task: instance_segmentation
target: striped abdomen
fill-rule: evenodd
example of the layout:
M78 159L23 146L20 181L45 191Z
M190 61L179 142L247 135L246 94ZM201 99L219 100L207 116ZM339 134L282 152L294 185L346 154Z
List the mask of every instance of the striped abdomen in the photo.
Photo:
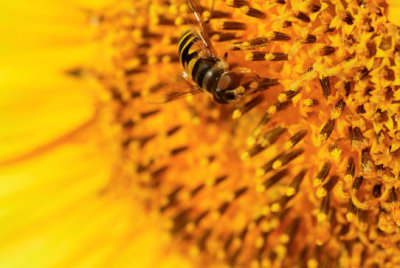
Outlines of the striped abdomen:
M179 50L178 50L180 61L184 69L187 73L198 86L209 93L213 94L217 86L219 80L221 76L225 71L220 67L218 63L220 62L218 58L205 57L201 50L201 47L194 44L201 41L197 35L192 31L188 29L181 37L179 43Z

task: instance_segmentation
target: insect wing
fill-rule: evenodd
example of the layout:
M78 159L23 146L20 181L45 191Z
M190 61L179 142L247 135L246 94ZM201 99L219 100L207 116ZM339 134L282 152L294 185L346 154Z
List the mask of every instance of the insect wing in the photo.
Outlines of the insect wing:
M149 98L149 103L160 104L165 103L173 101L189 96L198 94L202 92L202 90L190 80L184 76L178 79L178 81L172 82L165 82L158 84L153 87L157 89L150 93Z
M193 13L194 19L192 19L193 23L196 27L196 30L198 35L202 41L203 45L204 45L204 49L208 54L207 56L211 57L215 57L215 53L212 45L207 32L205 23L202 19L202 11L203 9L198 0L187 0L188 5L191 10Z

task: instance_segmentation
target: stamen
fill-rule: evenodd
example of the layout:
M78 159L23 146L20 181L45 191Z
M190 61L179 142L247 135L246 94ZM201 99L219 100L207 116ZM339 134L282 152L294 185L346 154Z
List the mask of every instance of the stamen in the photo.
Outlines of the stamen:
M253 17L260 19L264 19L266 18L266 14L263 12L254 8L247 6L242 6L240 9L242 13L248 16Z
M354 130L350 125L349 130L349 134L350 140L352 145L357 146L362 145L366 145L364 136L363 136L361 131L359 127L355 127Z
M236 32L231 32L233 33L227 32L216 32L211 35L211 40L217 42L222 42L229 41L233 40L238 39Z
M283 61L288 60L288 55L283 53L277 52L270 53L258 51L253 51L255 52L250 52L245 55L245 59L248 61Z
M267 40L274 41L287 41L291 40L291 37L288 35L284 33L276 31L274 31L266 34L264 35L269 39Z
M328 216L330 209L330 197L328 194L327 196L323 196L325 197L321 200L320 210L317 217L318 222L320 222L320 223L326 220Z
M183 152L188 150L189 147L187 146L182 146L175 148L171 150L170 154L171 156L175 156Z
M272 167L274 162L280 158L280 157L284 155L282 152L281 154L280 154L269 161L260 168L259 167L256 171L256 176L259 177L260 177L267 173L273 169Z
M210 18L214 19L227 18L231 17L232 14L231 13L217 10L208 11L208 10L203 12L203 17L205 21L209 20Z
M359 104L361 105L357 106L356 113L361 114L365 114L366 112L366 111L363 104Z
M364 176L358 176L360 177L356 177L353 182L352 187L353 194L355 194L360 188L364 178L362 177Z
M318 105L319 103L317 99L309 98L307 100L306 98L303 102L303 105L307 107L313 107Z
M205 188L205 184L203 183L193 189L190 193L191 198L192 197L195 197L201 190Z
M279 85L279 83L278 79L264 78L257 80L252 82L248 84L247 88L251 90L252 92L253 93L266 90L273 86Z
M355 165L354 160L351 156L348 160L347 166L344 178L344 182L345 181L347 185L349 185L351 184L355 174Z
M266 47L270 41L268 38L260 37L258 38L253 39L246 41L240 42L236 42L228 46L230 49L235 50L252 50L256 48L262 47Z
M321 145L326 142L326 141L330 136L334 128L335 124L335 119L329 119L320 132L318 138L318 145Z
M276 103L270 107L269 108L267 112L271 115L276 113L277 112L281 111L287 108L291 103L290 99L289 101L284 102L280 102Z
M205 211L198 216L194 221L195 222L193 222L195 226L198 226L200 223L210 212L211 211L207 210Z
M227 179L229 177L226 175L222 175L224 176L217 177L214 182L213 186L217 186L218 185Z
M331 168L331 164L328 160L327 162L325 162L315 178L314 183L313 182L314 187L317 186L321 185L325 180L329 174L330 168Z
M321 187L318 188L316 194L317 197L320 198L324 197L325 196L331 191L338 181L339 179L339 177L335 175L332 175L326 184Z
M374 185L374 186L372 190L372 193L375 198L380 198L382 195L382 184L378 184Z
M389 191L388 201L389 203L393 203L397 202L397 195L394 187L392 187Z
M297 174L286 191L286 196L291 196L295 195L298 191L301 183L304 178L307 171L308 170L304 169Z
M332 109L331 114L331 118L334 119L340 116L341 114L344 110L346 103L342 100L344 99L340 99L335 105L336 106Z
M307 34L306 38L302 41L306 44L308 44L315 43L317 39L315 35L309 34Z
M243 0L226 0L226 4L231 7L238 8L243 7L241 6L245 6L247 5L247 1Z
M349 222L352 222L353 221L355 216L358 214L358 210L356 206L353 203L351 199L350 198L347 209L346 218Z
M350 12L347 12L345 18L343 19L348 25L352 25L354 21L354 18Z
M287 129L285 128L280 127L276 127L268 131L264 134L263 135L260 141L260 144L265 147L269 146L275 143L276 141Z
M233 112L232 117L234 119L236 119L240 117L245 114L258 105L264 100L264 97L261 95L259 95L257 96L246 103L239 109L237 109Z
M171 231L172 233L176 233L180 231L188 222L189 220L189 216L192 210L192 208L188 208L184 210L183 210L174 217L172 221L173 221L173 226Z
M364 173L370 173L372 170L372 163L370 155L370 149L368 148L366 148L362 150L361 159L361 169L363 172Z
M172 128L167 131L167 136L171 136L178 132L182 127L183 126L178 125Z
M321 6L313 4L311 6L311 12L314 13L320 11L321 7Z
M232 21L224 21L217 24L217 28L221 30L230 30L234 31L239 30L245 30L247 27L245 23Z
M294 146L299 142L306 136L307 132L307 130L302 130L296 133L285 143L284 147L286 150L293 147Z
M278 99L280 102L284 102L291 99L297 95L301 90L301 88L297 90L289 90L282 92L284 93L279 94Z
M322 89L322 93L324 98L327 99L328 97L331 93L331 87L329 77L325 77L321 79L319 79Z
M300 148L300 149L293 150L293 151L286 154L280 157L275 161L273 163L272 168L275 170L279 168L284 166L290 162L295 159L302 154L303 154L304 151L305 150Z
M299 11L296 15L295 17L300 20L306 23L307 23L311 22L311 20L309 16L303 12Z
M266 189L267 189L274 185L275 184L279 181L289 173L287 169L284 169L276 173L266 180L265 180L263 184Z
M345 91L345 95L347 98L350 94L353 82L352 81L349 81L345 82L345 86L344 87Z
M322 48L321 53L322 56L326 56L330 55L334 53L336 49L334 47L330 46L326 46Z

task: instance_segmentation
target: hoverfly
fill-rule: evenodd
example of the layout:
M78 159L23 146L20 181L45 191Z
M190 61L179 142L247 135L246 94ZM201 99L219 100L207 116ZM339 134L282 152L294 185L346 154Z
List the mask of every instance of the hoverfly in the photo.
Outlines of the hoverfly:
M201 16L202 9L198 0L187 0L188 5L193 13L195 19L196 31L190 30L185 31L181 36L178 43L178 52L180 62L184 70L183 73L184 78L193 86L212 96L215 101L222 104L226 104L238 99L245 91L244 87L240 86L240 78L238 74L230 70L228 65L224 60L217 57L209 38L204 22Z

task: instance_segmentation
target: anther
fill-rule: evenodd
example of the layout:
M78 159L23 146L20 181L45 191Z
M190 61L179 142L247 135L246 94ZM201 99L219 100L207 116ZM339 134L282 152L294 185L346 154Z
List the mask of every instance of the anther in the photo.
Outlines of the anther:
M330 136L334 128L335 124L335 119L329 119L325 124L319 134L318 141L319 139L319 144L321 145L326 142L326 141Z
M247 5L247 1L243 0L226 0L226 4L231 7L238 8L243 7L241 6L245 6Z
M223 176L218 177L214 180L214 184L213 185L215 186L221 183L227 179L228 177L227 175L223 175Z
M315 43L317 39L315 35L310 34L306 34L308 35L306 36L303 42L307 44L314 43Z
M343 20L344 21L349 25L352 25L354 21L354 18L351 13L347 12L346 15Z
M372 190L372 193L375 198L380 198L382 194L382 184L378 184L374 185L374 186Z
M251 50L259 47L263 47L267 46L270 41L268 38L263 37L260 37L246 41L240 42L236 42L229 45L229 48L235 50Z
M248 188L249 187L243 187L239 189L234 192L234 199L237 199L241 196L247 192Z
M325 78L319 79L321 85L323 97L324 97L326 100L331 93L331 88L330 81L329 77L323 77Z
M273 86L279 85L279 83L278 79L264 78L251 82L248 86L248 88L253 92L257 92L266 90Z
M323 56L327 56L332 54L334 53L336 49L334 47L330 46L324 46L321 51L321 55Z
M352 185L352 190L355 192L357 192L360 188L364 178L362 177L364 176L358 176L360 177L356 177L353 182Z
M266 18L266 14L263 12L257 9L247 6L242 6L240 9L242 13L248 16L260 19L264 19Z
M358 211L357 207L353 204L352 200L350 198L347 209L346 218L349 222L352 222L354 220L354 216L356 216L358 212Z
M260 144L265 147L269 146L275 143L278 138L288 129L280 127L276 127L272 129L263 134L261 139Z
M287 28L292 26L292 22L287 20L282 23L282 28Z
M245 30L247 27L245 23L238 22L232 21L224 21L220 23L219 22L218 28L221 30Z
M328 160L327 162L325 162L318 173L315 178L314 185L315 186L317 186L323 183L329 174L330 168L331 168L331 164Z
M284 33L275 31L274 32L270 32L265 35L268 39L268 40L273 41L288 41L292 38L290 36Z
M276 113L277 112L281 111L287 108L291 103L291 101L286 101L284 102L280 102L276 103L270 107L269 107L267 112L271 115Z
M313 13L318 12L321 8L321 6L313 4L312 3L310 10L311 8L311 12Z
M393 203L397 202L397 195L394 187L392 187L389 191L388 201L389 203Z
M299 156L304 152L304 149L300 149L302 148L294 150L293 151L286 154L285 154L275 161L273 162L272 167L275 170L286 165L290 162L295 159Z
M229 41L237 39L238 37L235 32L216 32L211 35L211 39L212 41L221 42Z
M263 184L266 189L267 189L275 184L279 181L289 173L287 169L284 169L276 173L266 180L265 180Z
M191 189L190 196L192 197L196 196L205 186L205 184L203 183L193 189L192 191Z
M346 103L342 100L344 99L340 99L335 105L331 112L331 118L334 119L340 116L341 114L344 110Z
M366 111L363 104L359 104L361 105L357 106L356 111L356 113L361 114L365 114L366 112Z
M279 93L278 99L280 102L284 102L291 99L297 95L300 91L301 90L288 90L286 91L285 91L280 94Z
M244 58L248 61L281 61L288 60L288 55L283 53L277 52L270 53L258 51L254 51L254 52L247 53Z
M306 98L303 102L303 105L307 107L313 107L318 105L319 103L317 99L309 98L307 100Z
M328 216L330 209L330 197L328 194L327 196L323 196L325 197L321 200L320 210L317 217L318 222L322 222L326 220Z
M352 81L346 81L344 86L345 92L345 96L348 97L350 93L352 85L353 84Z
M173 156L177 155L187 150L188 150L189 147L187 146L179 146L181 147L177 147L171 150L170 155Z
M178 125L174 127L173 127L167 131L167 136L171 136L178 132L181 128L183 126Z
M259 177L260 177L267 173L273 169L273 163L277 160L282 156L285 155L282 153L280 154L269 161L260 168L259 167L256 171L256 176Z
M296 15L295 17L300 20L306 23L307 23L311 22L311 20L309 16L303 12L299 11Z
M294 146L299 142L306 136L307 132L307 130L301 130L293 135L285 144L284 148L287 149L288 149Z
M233 119L236 119L240 117L245 114L258 105L262 102L264 98L263 95L258 95L246 103L239 109L235 110L232 116Z
M329 193L337 183L339 179L339 177L335 175L332 175L326 184L325 183L322 187L318 188L316 194L318 198L321 198L327 195L327 193Z
M291 196L295 195L298 191L301 183L305 176L307 170L305 169L303 169L297 174L289 186L286 191L286 196Z
M359 127L352 128L350 125L349 130L349 134L350 140L352 145L355 145L360 144L365 145L365 139Z
M370 173L372 170L372 163L370 155L370 149L368 148L366 148L362 150L361 159L361 169L363 172L364 173Z

